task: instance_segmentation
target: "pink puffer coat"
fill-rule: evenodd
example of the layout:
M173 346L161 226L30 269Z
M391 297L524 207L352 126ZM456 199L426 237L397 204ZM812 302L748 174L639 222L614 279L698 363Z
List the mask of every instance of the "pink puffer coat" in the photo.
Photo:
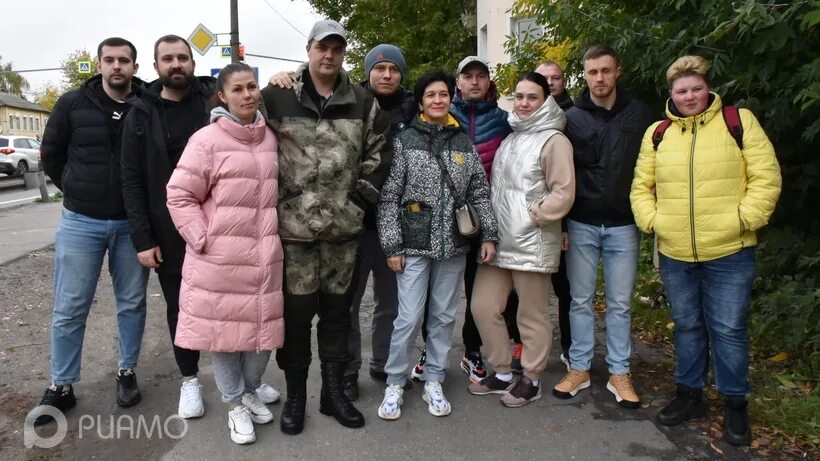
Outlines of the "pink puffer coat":
M261 117L253 124L243 126L225 117L220 117L191 137L167 186L168 209L176 227L187 244L180 295L180 310L175 345L189 349L225 352L271 350L282 347L284 336L282 281L283 271L283 250L278 234L277 202L278 198L278 158L276 136Z

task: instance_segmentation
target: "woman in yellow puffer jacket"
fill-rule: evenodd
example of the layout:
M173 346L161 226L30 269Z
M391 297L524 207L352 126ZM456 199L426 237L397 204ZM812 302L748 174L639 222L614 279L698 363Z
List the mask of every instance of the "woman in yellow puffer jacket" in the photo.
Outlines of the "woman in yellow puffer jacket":
M659 121L646 131L637 163L630 198L636 223L644 232L657 234L661 274L675 325L676 371L677 393L675 399L658 413L658 422L672 426L705 413L702 393L708 371L710 346L717 390L726 397L725 439L732 444L743 445L751 442L746 395L751 391L748 379L749 345L747 325L755 263L756 230L764 226L773 212L781 187L780 170L773 147L754 115L746 109L739 110L743 141L739 144L729 131L720 96L710 91L707 79L709 63L701 56L684 56L675 61L666 72L671 94L666 109L667 116L672 122L658 143L652 139Z

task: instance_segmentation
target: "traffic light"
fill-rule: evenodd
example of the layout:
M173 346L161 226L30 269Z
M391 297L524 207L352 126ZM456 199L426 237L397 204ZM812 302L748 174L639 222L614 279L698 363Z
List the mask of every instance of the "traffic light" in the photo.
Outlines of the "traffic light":
M238 47L238 60L240 61L244 61L245 53L245 49L243 44L239 44Z

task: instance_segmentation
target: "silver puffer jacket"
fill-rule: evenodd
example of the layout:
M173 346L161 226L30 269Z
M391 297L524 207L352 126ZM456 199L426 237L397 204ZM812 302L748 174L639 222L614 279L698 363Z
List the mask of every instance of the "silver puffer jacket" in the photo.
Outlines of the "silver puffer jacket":
M496 258L491 264L502 268L521 271L548 273L557 272L560 258L561 246L561 220L551 221L539 228L531 217L529 209L551 193L547 186L540 159L542 149L549 139L565 128L566 120L563 111L551 97L528 118L522 120L512 111L507 119L514 132L505 139L497 152L493 163L491 179L491 199L497 220L499 241Z

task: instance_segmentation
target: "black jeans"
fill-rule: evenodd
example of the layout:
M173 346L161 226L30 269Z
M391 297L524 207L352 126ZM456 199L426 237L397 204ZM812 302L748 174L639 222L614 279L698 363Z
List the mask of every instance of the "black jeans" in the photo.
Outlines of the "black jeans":
M157 272L158 277L166 304L166 312L167 322L173 347L174 357L182 376L194 376L199 372L198 363L200 356L200 351L191 350L179 347L174 344L179 312L179 302L180 288L182 279L180 274Z

